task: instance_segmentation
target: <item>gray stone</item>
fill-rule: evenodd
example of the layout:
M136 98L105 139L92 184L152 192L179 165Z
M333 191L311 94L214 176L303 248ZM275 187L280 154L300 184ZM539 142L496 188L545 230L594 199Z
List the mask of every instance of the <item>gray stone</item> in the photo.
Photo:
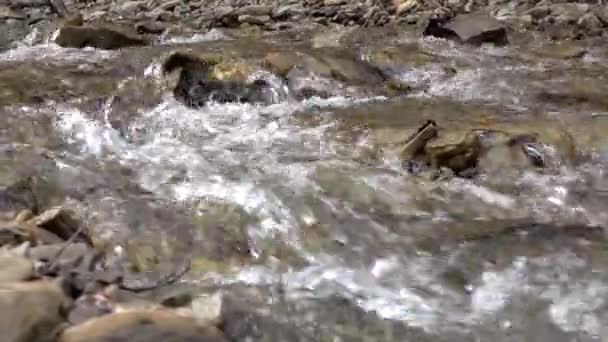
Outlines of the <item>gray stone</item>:
M120 5L119 10L122 12L130 12L140 10L146 7L145 1L126 1Z
M251 5L253 6L247 6L240 8L235 11L235 15L239 16L241 15L262 16L269 16L271 15L273 10L271 6L255 5Z
M270 17L268 16L262 16L244 15L240 15L237 20L241 23L245 23L253 25L263 25L269 21L270 21Z
M585 13L577 22L577 24L582 28L583 28L588 31L596 31L601 29L603 25L601 21L595 14L591 13Z

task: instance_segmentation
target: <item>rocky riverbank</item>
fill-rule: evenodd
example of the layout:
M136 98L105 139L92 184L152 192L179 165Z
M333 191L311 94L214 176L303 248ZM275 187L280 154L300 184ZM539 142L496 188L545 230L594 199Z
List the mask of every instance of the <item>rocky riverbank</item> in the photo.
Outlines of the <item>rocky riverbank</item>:
M489 1L458 0L434 1L404 0L364 0L346 1L342 0L274 1L251 2L245 1L146 1L142 0L122 1L102 1L53 2L26 0L7 0L8 3L0 4L0 48L6 48L16 41L22 41L32 30L45 31L57 27L57 19L82 12L85 22L107 22L126 25L133 29L134 33L145 34L167 34L200 33L215 28L239 28L247 30L276 31L311 29L329 25L340 25L350 27L377 27L387 25L399 25L403 30L425 28L430 20L444 23L462 14L483 12L497 19L511 29L543 32L550 38L556 40L581 39L605 35L608 24L608 9L599 2L528 1Z

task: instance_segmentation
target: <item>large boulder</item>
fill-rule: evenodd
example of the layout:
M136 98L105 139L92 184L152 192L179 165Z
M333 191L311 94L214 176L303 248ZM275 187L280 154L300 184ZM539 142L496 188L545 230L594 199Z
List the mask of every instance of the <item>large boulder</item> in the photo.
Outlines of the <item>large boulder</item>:
M69 303L58 283L46 281L32 282L0 283L0 290L1 294L0 299L0 331L2 331L2 341L9 342L50 342L55 341L66 319L62 314Z
M246 80L243 74L234 70L228 71L221 67L222 62L221 58L213 56L204 57L187 53L177 52L168 57L163 64L163 74L169 74L179 70L179 78L173 90L174 95L177 100L190 107L201 107L210 101L222 103L232 102L243 103L273 103L274 95L269 83L262 79Z
M435 20L430 20L423 34L428 35L455 40L464 43L475 45L479 45L483 43L493 43L497 45L504 45L508 44L507 33L506 27L499 21L484 12L476 12L474 13L458 15L450 21L444 24Z
M228 342L221 331L211 325L202 323L191 317L180 316L170 311L159 310L157 311L136 311L117 313L96 318L79 325L66 329L60 338L58 342L122 342L135 341L146 342L167 341L202 342Z

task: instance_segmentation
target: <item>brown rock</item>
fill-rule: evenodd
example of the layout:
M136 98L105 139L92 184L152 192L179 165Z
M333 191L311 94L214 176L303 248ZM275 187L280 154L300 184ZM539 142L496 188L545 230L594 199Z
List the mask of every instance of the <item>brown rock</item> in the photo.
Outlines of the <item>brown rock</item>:
M459 41L468 44L479 45L483 43L493 43L497 45L504 45L508 43L507 36L507 32L505 26L499 21L485 13L480 12L458 15L454 19L443 25L436 21L431 20L424 32L425 35L430 35Z
M111 50L134 46L140 46L147 45L146 41L138 37L133 37L113 29L102 27L88 27L64 26L60 31L56 39L56 43L63 47L80 48L89 47L93 47L98 49Z
M169 310L159 310L157 311L136 311L117 313L96 318L66 330L60 337L59 342L125 342L133 341L146 342L168 341L201 342L228 342L222 332L213 326L201 323L190 317L180 316Z
M63 27L72 26L82 26L84 23L84 19L82 14L81 13L77 13L65 19L63 23Z
M65 321L62 311L67 307L68 301L59 285L55 282L44 281L15 283L0 283L0 318L0 329L3 342L50 342L55 341Z

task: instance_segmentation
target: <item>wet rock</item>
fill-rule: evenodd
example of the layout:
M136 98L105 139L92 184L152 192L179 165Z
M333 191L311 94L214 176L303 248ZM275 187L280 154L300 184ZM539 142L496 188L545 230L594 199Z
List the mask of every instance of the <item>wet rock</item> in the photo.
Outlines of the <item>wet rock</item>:
M144 241L130 241L127 245L127 254L132 270L125 270L119 282L119 286L123 289L137 292L150 290L168 285L177 281L190 270L190 259L185 256L176 257L175 244L165 239L165 243L161 245L162 249L156 250L152 244L145 244Z
M17 282L31 279L34 275L34 266L32 262L24 257L5 250L0 250L0 283L9 282Z
M586 55L587 51L585 48L578 46L568 42L559 42L561 43L552 44L535 49L533 53L538 56L542 58L562 59L564 60L581 58Z
M280 322L257 312L245 302L237 299L233 296L224 296L221 314L222 320L220 327L226 336L231 341L248 341L252 342L263 341L286 341L311 342L315 340L311 337L308 337L294 326Z
M201 107L210 101L214 101L222 103L231 102L254 103L271 103L275 100L269 84L262 79L251 81L227 80L220 80L214 79L212 71L214 66L218 65L219 61L215 58L207 59L183 53L175 53L168 58L163 64L163 74L169 74L179 69L179 78L173 92L176 99L186 105L193 107Z
M204 245L210 259L218 261L227 260L231 258L247 259L251 256L250 251L248 231L248 226L257 222L257 218L247 213L241 206L212 198L206 198L201 200L198 206L198 212L193 221L197 230L193 238Z
M218 342L224 342L228 341L222 332L213 326L200 323L192 318L179 316L171 311L136 311L119 313L103 316L65 330L57 342L81 342L139 341L143 342L166 341Z
M449 129L437 127L434 122L430 121L405 140L401 153L407 165L419 165L411 162L421 161L433 169L447 168L458 175L473 175L475 170L487 173L497 173L501 171L556 167L563 163L571 163L576 157L576 150L572 136L560 125L550 121L542 122L531 122L526 125L522 125L515 123L506 123L490 125L478 125L467 127Z
M479 45L483 43L493 43L497 45L504 45L508 43L507 36L507 31L504 25L500 22L487 14L480 12L475 13L459 15L445 24L441 24L438 20L430 20L424 32L425 35L429 35L456 40L468 44Z
M0 331L2 331L2 340L8 342L29 342L33 341L46 342L55 342L65 320L63 313L69 302L58 283L46 281L31 282L0 283L0 318Z
M82 26L84 27L68 26L60 29L59 33L56 39L56 43L61 47L80 48L91 47L99 49L112 50L135 46L140 46L147 45L147 42L141 38L131 36L114 29L104 27Z
M325 97L333 95L345 95L373 89L384 85L387 78L381 70L375 66L358 58L348 51L341 49L329 47L315 49L305 52L293 51L275 52L269 53L264 59L262 64L278 75L286 78L290 89L298 97L318 96Z
M447 168L458 174L465 172L476 167L482 149L480 138L475 132L469 131L455 131L453 132L441 132L434 138L425 144L424 151L430 165L433 169Z

